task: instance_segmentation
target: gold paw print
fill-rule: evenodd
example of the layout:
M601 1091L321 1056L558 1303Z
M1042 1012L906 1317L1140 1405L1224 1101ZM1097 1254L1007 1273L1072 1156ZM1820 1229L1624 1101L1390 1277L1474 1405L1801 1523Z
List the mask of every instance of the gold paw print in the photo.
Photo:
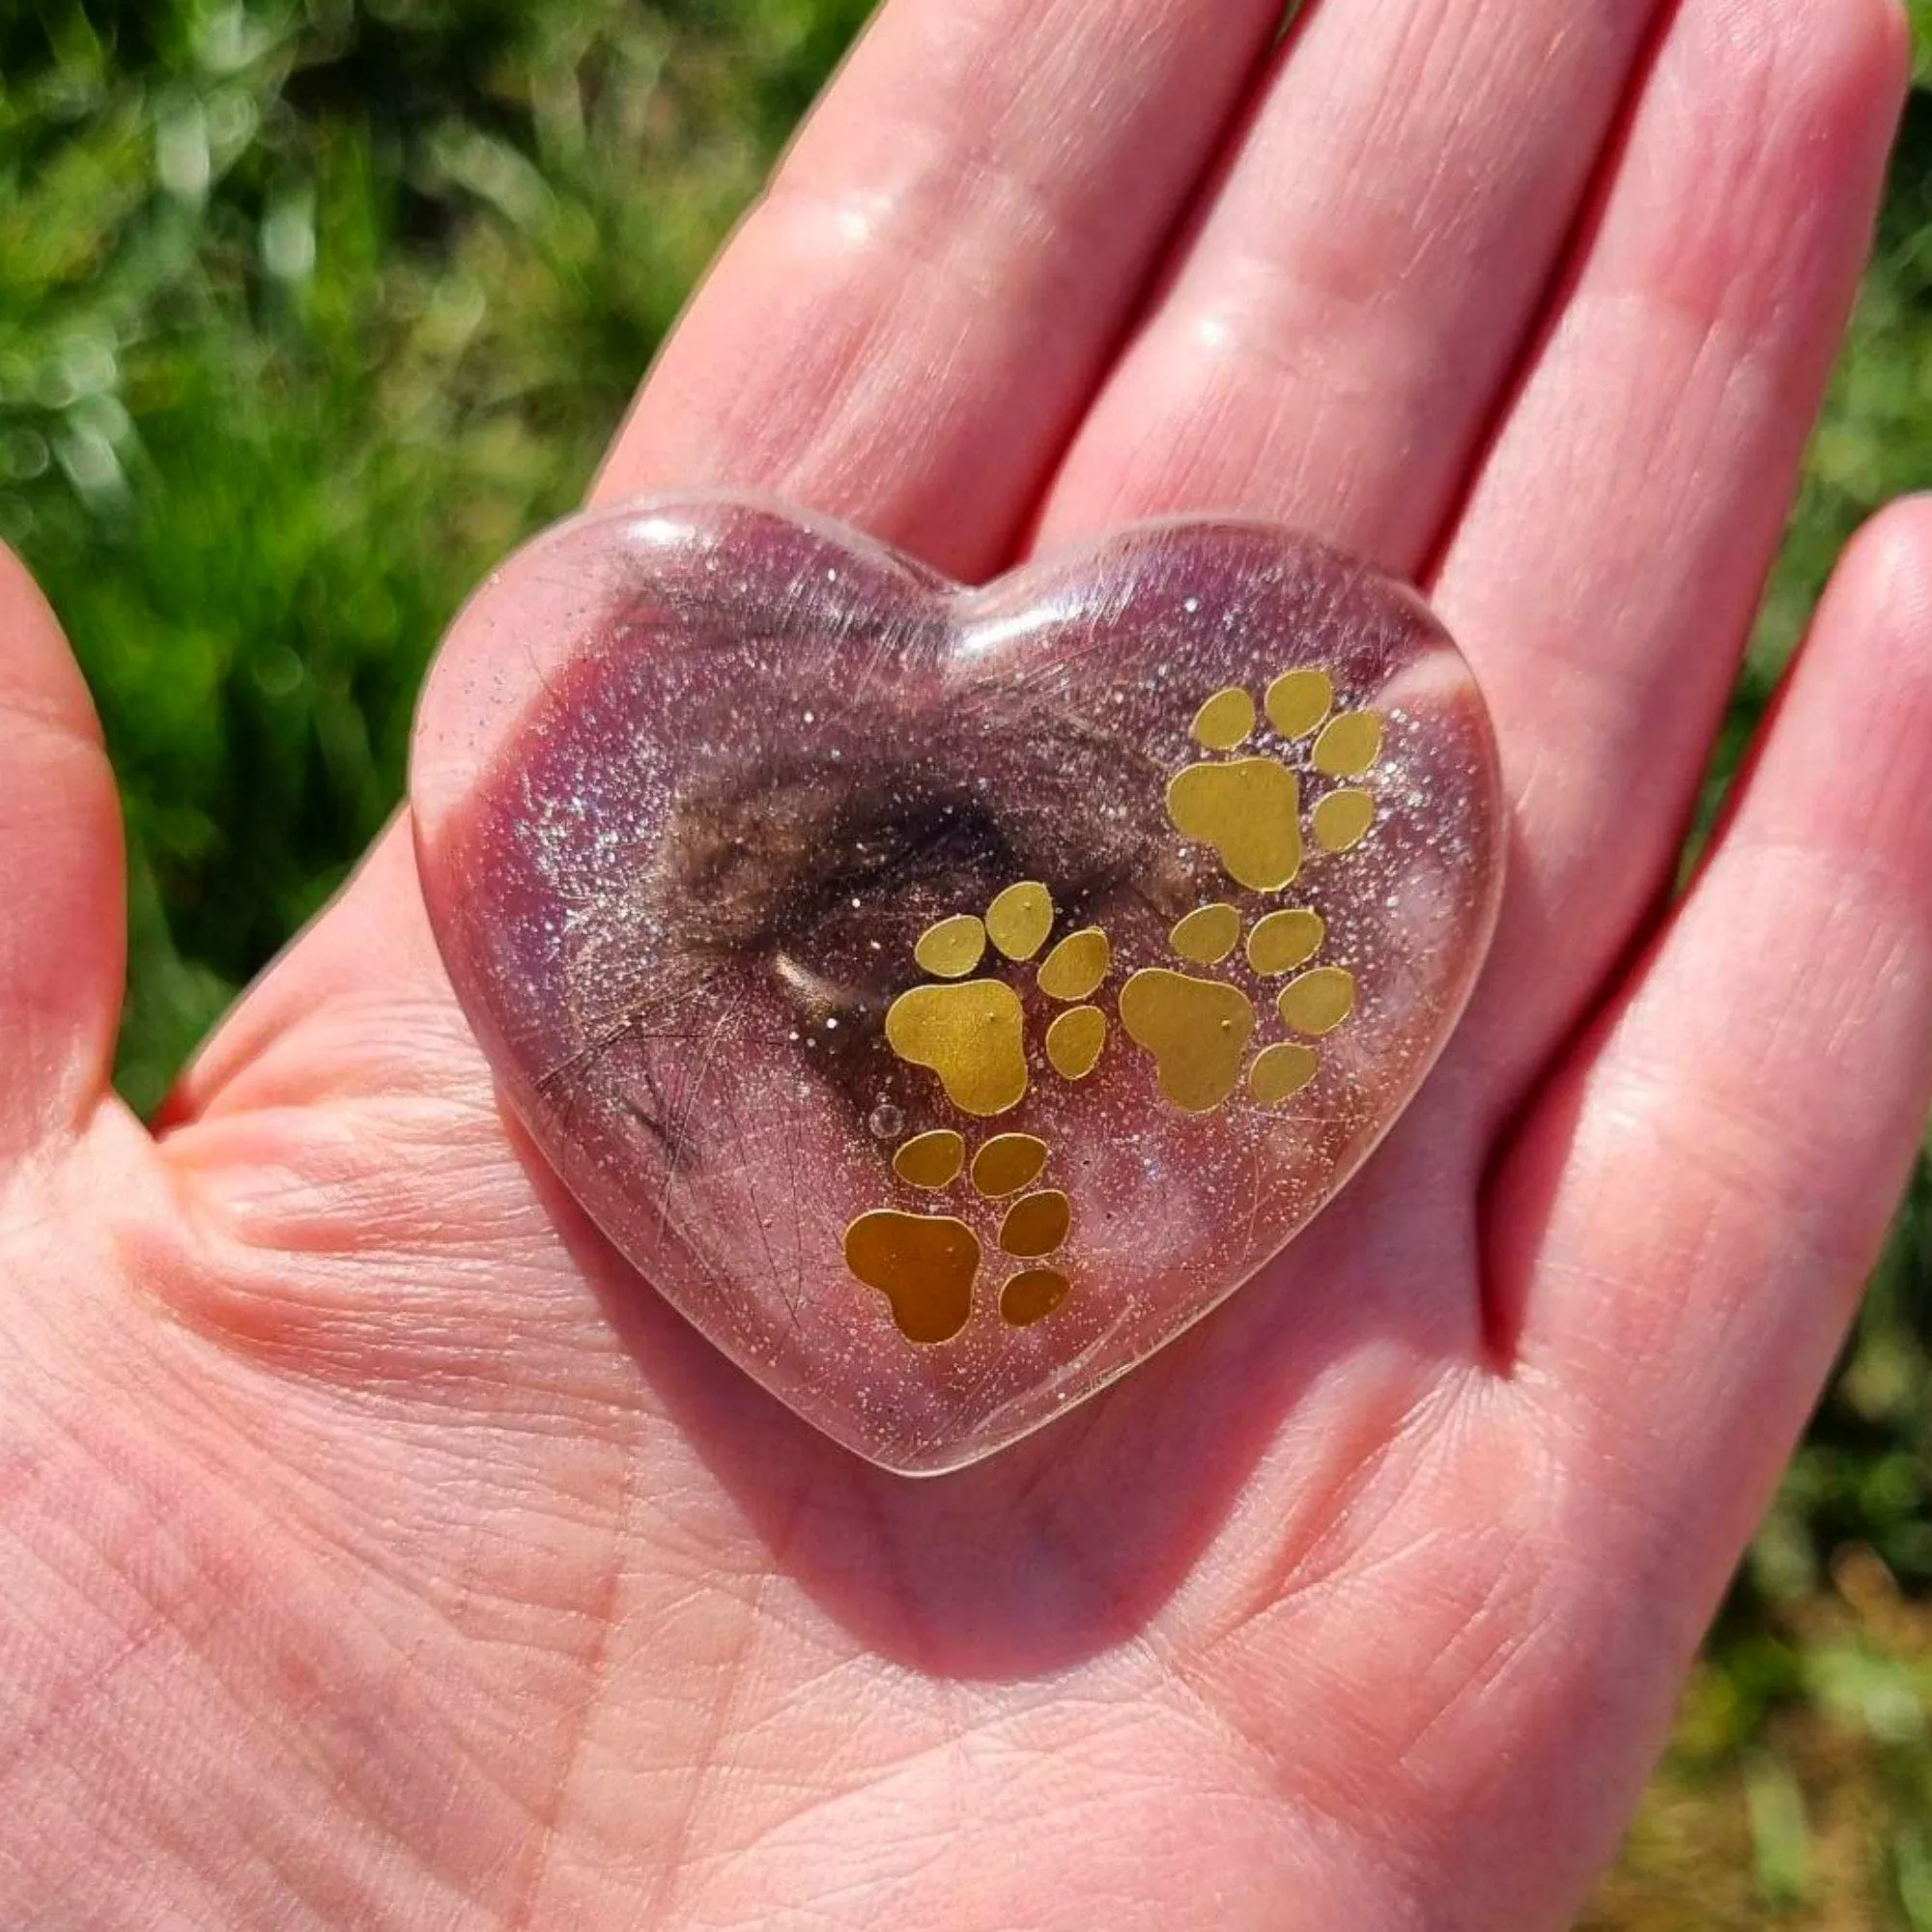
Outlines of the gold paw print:
M845 1231L846 1264L858 1279L886 1296L898 1331L914 1344L942 1344L958 1334L969 1319L983 1245L972 1226L958 1215L878 1209L860 1215ZM1050 1159L1046 1143L1030 1134L1003 1133L985 1140L972 1158L969 1178L977 1195L1000 1212L996 1243L1002 1254L1025 1264L1009 1274L1000 1293L1001 1317L1012 1327L1028 1327L1059 1308L1068 1290L1067 1277L1044 1262L1065 1242L1072 1211L1066 1193L1051 1187L1034 1188ZM896 1176L910 1187L937 1193L952 1188L967 1166L965 1139L949 1128L918 1134L900 1145L892 1161Z
M1175 776L1167 790L1168 817L1182 837L1210 847L1233 882L1256 892L1278 894L1297 878L1304 859L1300 776L1274 755L1198 761ZM1137 971L1123 986L1118 1007L1123 1031L1153 1057L1164 1098L1186 1113L1211 1113L1235 1094L1257 1022L1253 1001L1238 985L1164 968ZM1293 976L1275 997L1277 1014L1289 1031L1306 1037L1265 1045L1248 1065L1248 1094L1260 1105L1277 1104L1307 1087L1318 1069L1317 1052L1304 1040L1323 1037L1348 1019L1355 1006L1354 977L1339 964L1312 965L1326 937L1324 922L1309 907L1266 911L1248 932L1244 956L1256 977ZM1380 755L1381 718L1367 710L1336 712L1333 681L1323 669L1303 668L1285 672L1268 686L1262 708L1273 732L1288 745L1314 738L1306 759L1311 773L1332 780L1360 779ZM1308 813L1308 835L1323 852L1342 853L1360 843L1374 822L1374 797L1363 785L1344 784L1325 790ZM1219 966L1240 944L1242 917L1236 905L1217 901L1187 913L1169 934L1173 952L1190 965ZM1248 691L1231 687L1208 697L1195 716L1191 736L1208 752L1233 752L1257 728L1258 709Z
M1356 982L1345 965L1317 961L1328 934L1312 907L1267 905L1248 924L1237 905L1218 899L1185 913L1167 937L1173 955L1190 968L1221 968L1239 949L1255 980L1283 980L1273 1002L1288 1037L1250 1052L1258 1023L1254 998L1233 980L1151 965L1133 972L1117 997L1121 1029L1152 1058L1163 1098L1184 1113L1207 1114L1227 1103L1242 1081L1256 1105L1273 1106L1303 1091L1319 1071L1315 1046L1354 1012ZM1167 815L1181 837L1209 847L1236 887L1273 896L1298 877L1308 846L1334 855L1357 846L1375 823L1375 798L1360 782L1381 753L1383 721L1371 710L1339 710L1328 672L1296 668L1269 684L1261 706L1237 687L1215 693L1198 710L1191 735L1208 753L1234 753L1256 733L1262 713L1282 749L1198 760L1173 777L1166 793ZM1001 970L1033 962L1052 936L1058 914L1047 886L1030 879L1006 887L979 913L956 913L925 928L913 951L923 980L893 1001L883 1023L888 1046L902 1063L931 1071L959 1113L987 1121L1017 1109L1030 1090L1026 1006ZM844 1256L852 1275L886 1296L898 1330L913 1343L943 1344L966 1327L985 1244L961 1215L879 1208L862 1214L845 1230ZM986 1140L970 1163L971 1185L985 1203L1008 1201L995 1236L1000 1252L1022 1263L1001 1289L1000 1315L1013 1328L1045 1319L1068 1294L1068 1276L1045 1263L1065 1242L1072 1211L1065 1193L1034 1186L1049 1157L1044 1141L1010 1131ZM1037 990L1058 1009L1043 1037L1046 1062L1065 1080L1083 1080L1101 1060L1110 1021L1095 1000L1115 964L1108 934L1093 924L1064 934L1034 969ZM907 1187L949 1190L967 1168L965 1138L942 1127L903 1142L892 1165ZM1328 784L1303 816L1303 776Z
M884 1022L888 1044L902 1061L935 1071L951 1102L968 1115L984 1119L1010 1112L1024 1098L1029 1083L1022 1002L1004 980L975 977L989 948L1011 962L1028 962L1039 952L1051 932L1057 913L1046 886L1027 880L1005 889L990 902L983 917L962 913L929 926L915 946L915 962L939 982L917 985L894 1002ZM1111 970L1111 948L1104 931L1094 925L1069 933L1055 945L1037 970L1037 982L1048 998L1065 1007L1047 1029L1045 1048L1049 1064L1065 1079L1080 1079L1093 1070L1104 1047L1108 1024L1099 1008L1087 1004Z
M1273 756L1200 761L1179 772L1168 785L1169 817L1181 836L1212 847L1231 879L1254 891L1277 892L1293 882L1303 862L1299 776ZM1313 773L1338 781L1358 777L1371 769L1381 750L1382 722L1368 710L1336 712L1333 679L1322 669L1305 668L1286 671L1269 685L1263 701L1267 723L1279 739L1291 744L1315 737L1307 761ZM1321 850L1340 853L1360 842L1374 821L1374 799L1363 786L1343 786L1325 791L1309 813L1309 831ZM1257 728L1257 707L1247 691L1231 687L1208 698L1195 717L1190 735L1208 752L1230 752L1238 749Z

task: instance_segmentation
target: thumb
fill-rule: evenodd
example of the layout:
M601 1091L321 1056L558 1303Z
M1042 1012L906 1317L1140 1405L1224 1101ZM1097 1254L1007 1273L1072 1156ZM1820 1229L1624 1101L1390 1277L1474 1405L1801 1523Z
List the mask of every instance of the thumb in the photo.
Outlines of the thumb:
M22 564L0 547L0 1164L80 1126L107 1087L125 971L124 859L116 792L91 698L54 615Z

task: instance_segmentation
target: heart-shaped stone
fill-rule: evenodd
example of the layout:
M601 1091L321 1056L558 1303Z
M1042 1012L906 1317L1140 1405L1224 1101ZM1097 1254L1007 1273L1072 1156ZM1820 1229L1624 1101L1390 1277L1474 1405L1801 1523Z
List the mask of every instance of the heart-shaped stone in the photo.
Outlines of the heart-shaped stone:
M1148 1357L1266 1264L1350 1176L1412 1095L1465 1001L1492 926L1502 862L1496 762L1483 703L1463 660L1413 592L1335 552L1257 524L1182 520L1129 529L971 590L826 521L709 495L634 503L563 523L511 557L461 612L427 686L412 780L423 889L451 980L517 1113L570 1191L661 1293L753 1378L821 1430L887 1468L931 1473L970 1463L1053 1418ZM1320 1293L1284 1270L1269 1292Z

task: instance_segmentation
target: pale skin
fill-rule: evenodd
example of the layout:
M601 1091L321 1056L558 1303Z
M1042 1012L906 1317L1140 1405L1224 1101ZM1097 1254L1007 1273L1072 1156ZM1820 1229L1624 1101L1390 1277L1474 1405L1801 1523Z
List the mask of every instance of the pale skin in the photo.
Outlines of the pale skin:
M426 929L405 824L228 1018L151 1129L107 1085L123 966L121 835L89 701L51 615L16 565L0 585L0 1920L14 1928L321 1927L1519 1928L1564 1924L1614 1851L1696 1643L1823 1381L1894 1204L1932 1090L1932 507L1893 506L1846 554L1720 837L1687 897L1663 895L1861 262L1908 59L1893 0L1321 0L1282 48L1264 0L891 0L689 311L613 447L597 494L718 482L798 497L971 578L1094 528L1169 509L1235 509L1301 525L1421 581L1478 669L1495 718L1513 823L1509 896L1485 981L1440 1069L1373 1163L1275 1270L1076 1417L961 1477L912 1485L814 1438L686 1329L576 1215L506 1125Z

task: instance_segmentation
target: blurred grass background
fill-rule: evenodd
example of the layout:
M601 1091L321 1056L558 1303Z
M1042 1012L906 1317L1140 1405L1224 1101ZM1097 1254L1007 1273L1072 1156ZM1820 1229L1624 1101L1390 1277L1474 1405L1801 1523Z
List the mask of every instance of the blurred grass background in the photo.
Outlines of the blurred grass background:
M693 281L867 10L859 0L60 0L0 12L0 534L29 558L67 623L99 698L128 802L134 949L119 1078L144 1108L237 989L333 889L399 796L411 702L425 658L455 603L511 543L577 499L632 386ZM1932 1929L1932 1183L1923 1163L1858 1335L1686 1695L1675 1744L1587 1924L1597 1932L1784 1925ZM1864 298L1731 719L1715 789L1750 729L1845 534L1889 494L1932 483L1932 0L1915 0L1925 57Z

